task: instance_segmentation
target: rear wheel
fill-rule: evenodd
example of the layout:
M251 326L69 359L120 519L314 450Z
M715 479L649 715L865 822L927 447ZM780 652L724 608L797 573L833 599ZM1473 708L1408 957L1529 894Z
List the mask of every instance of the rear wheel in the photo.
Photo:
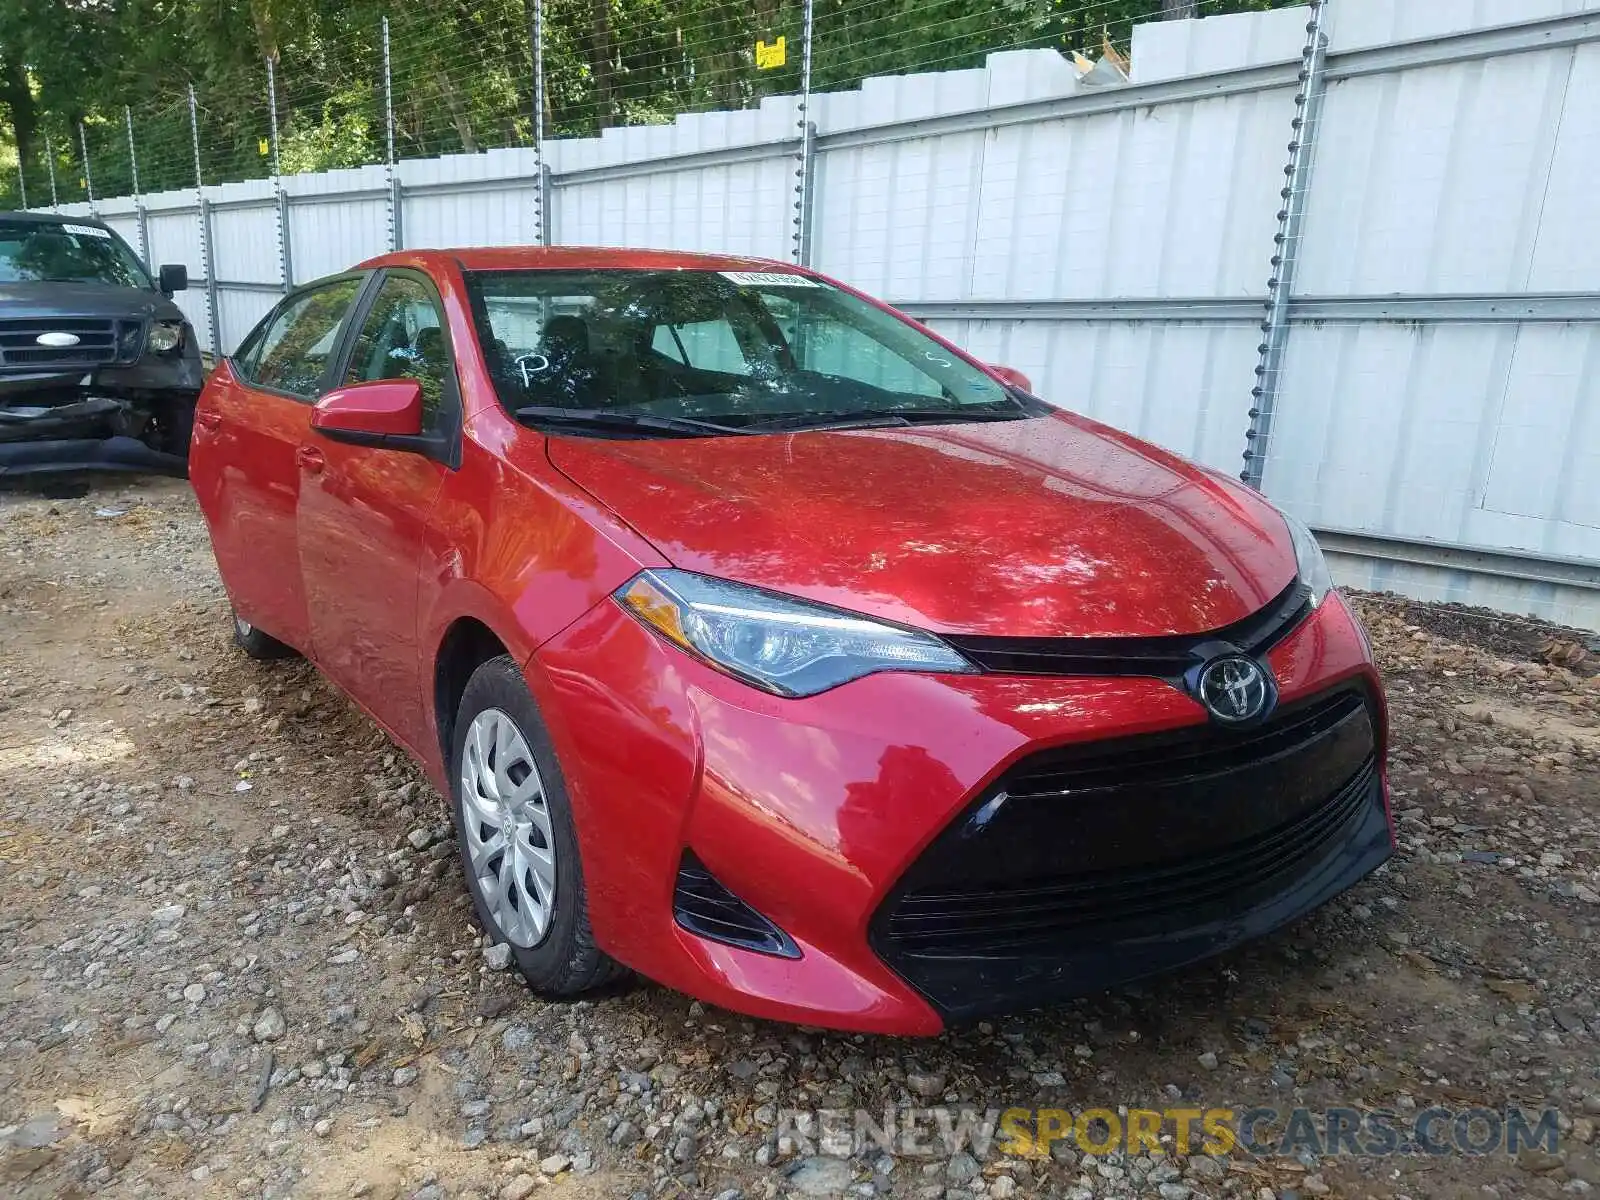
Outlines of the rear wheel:
M518 968L535 990L550 997L575 997L617 978L624 970L595 945L589 921L581 862L567 794L550 739L514 659L501 655L482 664L469 679L459 706L452 741L451 775L458 844L468 886L479 921L495 941L506 943Z
M241 617L236 612L232 615L235 644L251 658L264 661L296 656L297 652L291 647L265 633Z

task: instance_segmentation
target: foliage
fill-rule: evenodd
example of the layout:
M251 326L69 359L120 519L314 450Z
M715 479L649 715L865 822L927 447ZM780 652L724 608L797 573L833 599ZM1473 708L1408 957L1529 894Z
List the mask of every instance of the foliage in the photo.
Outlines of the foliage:
M0 206L17 206L19 163L31 205L49 204L51 166L62 202L85 197L84 144L97 196L125 194L133 189L128 127L131 116L142 191L193 187L197 140L200 174L209 182L264 176L271 168L267 62L275 72L281 170L295 172L383 161L387 146L383 84L383 21L388 17L396 155L414 157L531 144L534 137L533 0L415 0L393 7L371 0L58 0L0 5L0 170ZM687 111L746 107L799 88L802 0L544 0L545 128L548 136L590 135L611 125L661 123ZM978 66L989 51L1019 47L1098 48L1103 34L1126 47L1131 27L1182 0L815 0L814 86L820 90L854 86L870 75ZM777 69L756 70L753 43L786 36L788 61ZM1198 0L1204 14L1271 7L1285 0ZM190 85L196 97L198 140L190 128Z

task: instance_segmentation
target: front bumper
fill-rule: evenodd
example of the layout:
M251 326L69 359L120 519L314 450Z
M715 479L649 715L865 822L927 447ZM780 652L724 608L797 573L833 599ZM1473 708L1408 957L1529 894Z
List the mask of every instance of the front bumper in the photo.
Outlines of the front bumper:
M161 359L147 356L138 363L64 371L0 371L0 476L88 470L133 471L185 476L189 427L203 377L198 356Z
M649 633L614 605L605 603L536 652L526 672L554 735L575 810L594 930L600 946L648 977L717 1004L763 1017L865 1031L925 1035L981 1013L1023 1007L1170 969L1257 936L1311 910L1371 871L1392 852L1383 770L1386 714L1366 643L1344 603L1333 596L1268 655L1287 713L1335 695L1357 696L1354 719L1318 751L1277 773L1250 767L1231 790L1060 791L974 823L997 793L1040 758L1191 739L1207 730L1200 707L1173 686L1154 678L874 675L803 701L768 697L701 665ZM673 890L687 851L730 891L792 938L798 958L754 952L693 935L673 920Z

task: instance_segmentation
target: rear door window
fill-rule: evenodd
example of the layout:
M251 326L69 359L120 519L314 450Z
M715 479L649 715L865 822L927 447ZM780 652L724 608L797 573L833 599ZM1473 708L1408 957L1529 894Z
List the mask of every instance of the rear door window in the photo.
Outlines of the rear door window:
M313 399L322 389L329 363L338 345L340 330L365 279L359 276L343 278L308 289L289 299L263 327L247 341L236 361L249 383L306 399Z

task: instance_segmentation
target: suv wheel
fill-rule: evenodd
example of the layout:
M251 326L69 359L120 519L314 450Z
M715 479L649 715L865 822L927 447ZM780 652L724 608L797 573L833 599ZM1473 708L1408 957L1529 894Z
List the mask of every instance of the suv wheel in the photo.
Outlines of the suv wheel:
M552 997L574 997L621 976L623 969L595 945L589 921L580 855L563 779L547 732L514 659L502 655L481 665L468 680L455 721L451 761L453 809L462 864L478 919L494 940L507 944L515 964L536 992Z
M172 399L155 409L156 422L150 440L153 449L187 459L189 455L198 397L194 395Z

